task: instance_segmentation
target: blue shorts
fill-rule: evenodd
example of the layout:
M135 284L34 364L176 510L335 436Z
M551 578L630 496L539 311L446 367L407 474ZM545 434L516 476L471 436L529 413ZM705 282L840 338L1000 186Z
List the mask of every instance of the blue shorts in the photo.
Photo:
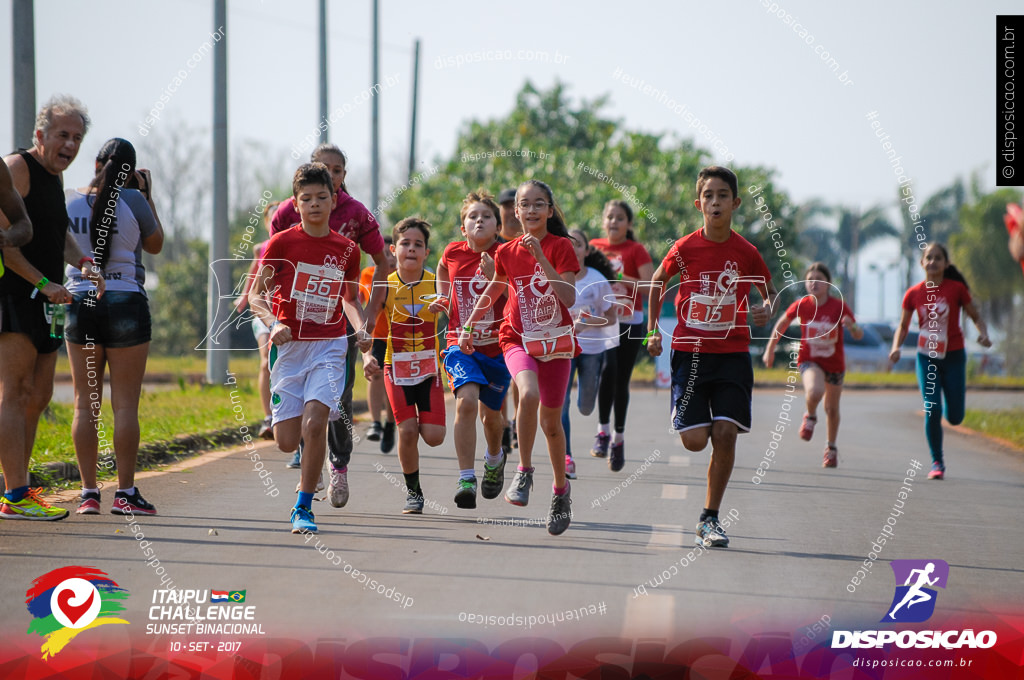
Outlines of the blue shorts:
M492 410L499 411L511 381L511 375L507 369L502 355L492 358L475 351L472 355L464 354L455 344L442 351L443 365L449 386L453 393L460 387L468 383L480 384L480 402Z

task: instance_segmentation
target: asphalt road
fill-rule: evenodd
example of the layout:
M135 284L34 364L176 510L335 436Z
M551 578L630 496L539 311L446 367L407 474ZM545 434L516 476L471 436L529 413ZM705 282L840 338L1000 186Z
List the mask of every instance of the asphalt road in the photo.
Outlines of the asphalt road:
M579 479L572 484L574 521L564 536L550 537L543 526L550 499L551 470L539 463L533 496L527 508L481 499L476 510L458 510L452 501L457 471L451 444L421 451L423 489L436 505L421 516L401 515L404 496L397 456L380 454L372 442L360 441L350 469L351 501L343 510L314 504L321 535L311 540L289 533L288 515L298 474L271 443L258 449L280 494L271 498L245 450L214 453L160 472L140 475L139 486L161 514L137 520L163 572L163 581L124 518L105 514L49 523L0 522L0 598L9 605L0 623L0 637L23 636L29 618L20 604L33 578L62 565L77 564L100 567L131 593L124 616L140 635L163 588L244 590L267 637L462 637L483 640L535 637L572 641L607 636L671 638L729 630L798 632L827 615L832 627L876 625L893 595L893 578L887 560L937 558L950 563L950 583L940 603L946 613L1014 614L1024 606L1021 562L1024 531L1019 520L1024 479L1024 456L983 438L947 432L947 480L927 481L928 463L918 397L909 391L849 391L843 396L839 468L821 469L824 421L810 444L798 439L799 401L759 484L753 483L787 399L780 388L755 392L753 432L740 437L736 468L721 512L733 511L732 548L688 556L703 499L707 454L687 452L669 430L667 392L634 391L627 432L627 463L619 474L588 454L596 417L574 416ZM921 467L876 564L852 594L847 588L888 518L914 459ZM385 595L359 582L352 569L370 575ZM104 489L104 513L114 494Z

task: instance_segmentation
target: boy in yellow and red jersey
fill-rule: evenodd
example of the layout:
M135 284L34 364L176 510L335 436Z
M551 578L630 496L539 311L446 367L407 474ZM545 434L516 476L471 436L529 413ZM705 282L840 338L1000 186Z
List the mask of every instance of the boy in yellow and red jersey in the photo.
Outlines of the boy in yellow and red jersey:
M444 397L437 356L437 316L430 308L430 303L435 297L435 275L424 268L428 247L430 224L420 218L405 218L394 227L390 248L396 259L397 270L388 276L387 287L374 290L367 309L367 318L373 318L383 308L387 325L387 346L384 361L385 388L398 426L398 454L407 486L407 498L403 514L421 514L425 499L419 482L419 465L418 442L421 437L428 446L435 447L443 442L445 435ZM374 356L364 355L364 367L369 378L380 364Z

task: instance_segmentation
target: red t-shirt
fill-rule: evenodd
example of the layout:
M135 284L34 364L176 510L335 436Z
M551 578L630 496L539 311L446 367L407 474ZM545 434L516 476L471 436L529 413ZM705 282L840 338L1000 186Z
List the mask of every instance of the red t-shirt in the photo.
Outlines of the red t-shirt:
M273 310L276 318L291 329L295 340L311 340L335 338L346 335L346 325L341 298L349 293L347 283L359 283L359 250L353 241L332 231L325 237L312 237L300 225L277 234L269 240L263 255L262 265L273 267L274 273L269 282Z
M522 246L519 238L499 246L495 257L497 274L507 278L509 286L509 296L499 334L499 342L503 352L514 346L523 346L523 332L529 336L565 327L572 333L573 323L568 310L555 294L539 262ZM540 241L542 252L559 274L569 272L578 273L580 268L570 239L549 234ZM580 350L573 334L574 354L579 354Z
M970 303L972 299L967 287L960 282L945 278L938 287L928 287L926 280L910 288L905 294L902 305L903 309L917 312L920 333L917 351L932 358L942 359L948 351L956 351L964 348L964 340L960 325L960 314L963 306Z
M362 251L372 256L382 251L385 245L378 223L371 213L359 202L339 188L337 195L337 204L329 217L329 225L332 231L336 232L357 243ZM272 235L287 229L302 222L292 200L286 200L281 202L272 219L271 228Z
M451 300L447 338L447 346L456 345L463 325L472 312L479 297L490 282L480 271L481 253L474 252L466 241L450 243L444 250L440 262L447 269L451 286L450 294ZM501 295L480 321L473 325L473 348L488 357L494 357L501 353L499 341L499 328L505 309L507 295L502 291ZM486 252L494 259L500 245L497 241Z
M758 249L734 231L724 243L718 243L705 239L703 228L676 241L662 262L663 269L670 276L682 274L675 301L678 323L673 335L672 348L681 351L717 353L749 352L750 332L747 322L747 298L754 281L766 284L772 277Z
M819 306L814 296L808 295L789 306L784 314L787 321L799 318L801 326L801 341L798 357L798 363L812 362L818 364L825 373L845 373L844 336L842 318L849 317L855 321L852 310L842 301L830 296L825 303Z
M591 240L590 245L603 252L610 262L616 274L621 273L625 276L636 279L640 278L639 267L652 262L651 256L643 245L635 241L627 240L622 243L613 245L607 238L596 238ZM611 280L613 293L617 296L632 296L632 307L618 306L619 316L623 322L631 323L630 319L637 311L642 313L645 301L642 296L638 282L627 282Z

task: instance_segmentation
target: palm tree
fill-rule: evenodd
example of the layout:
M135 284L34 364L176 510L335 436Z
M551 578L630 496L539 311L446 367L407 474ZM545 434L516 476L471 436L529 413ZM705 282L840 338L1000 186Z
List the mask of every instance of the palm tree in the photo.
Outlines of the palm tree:
M842 279L848 290L849 307L854 308L856 297L856 269L852 267L855 258L863 248L872 242L885 237L894 237L900 234L886 216L882 206L874 206L862 212L859 208L842 207L838 207L839 217L837 236L842 256Z
M853 258L868 244L881 238L900 235L887 217L882 206L874 206L863 212L859 209L842 206L830 207L815 199L800 206L797 212L796 222L801 241L801 253L810 259L824 262L834 273L837 285L841 284L846 289L848 302L852 308L854 304L856 291L855 271L852 267ZM818 217L836 215L839 221L834 225L823 225L818 221Z

